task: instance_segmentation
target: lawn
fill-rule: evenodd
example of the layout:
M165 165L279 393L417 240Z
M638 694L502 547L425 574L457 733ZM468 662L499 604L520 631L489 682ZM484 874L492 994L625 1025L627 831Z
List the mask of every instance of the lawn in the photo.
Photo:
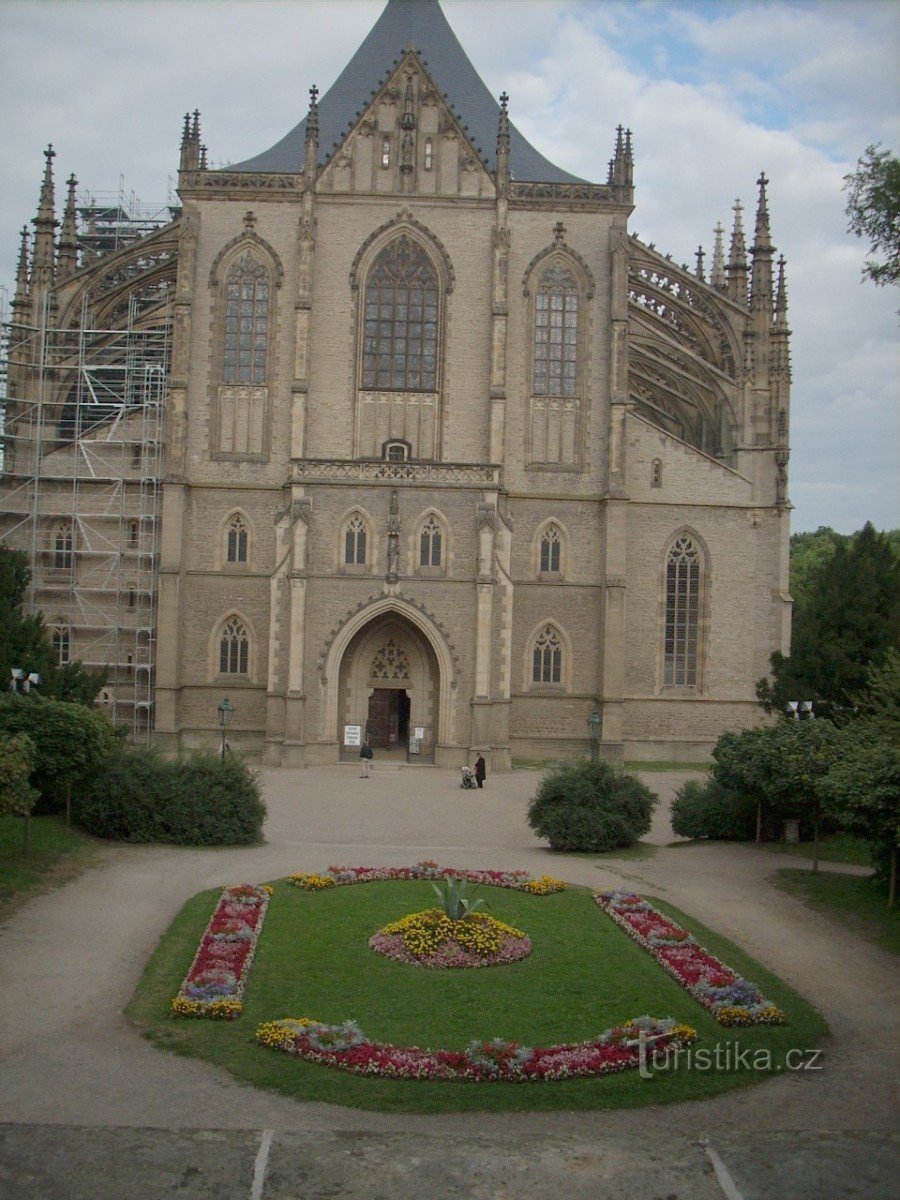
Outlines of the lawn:
M888 910L886 906L887 891L872 878L823 871L813 874L808 870L782 869L775 877L779 888L801 899L814 908L858 934L862 934L893 953L900 954L900 909Z
M97 842L77 829L67 827L62 817L53 816L31 818L30 850L27 855L22 853L23 823L21 818L3 815L0 819L0 915L6 915L30 896L51 887L60 885L84 870L94 858L97 850Z
M219 893L205 892L187 903L153 955L127 1013L161 1047L222 1065L243 1081L303 1100L325 1101L374 1110L424 1112L579 1109L660 1103L708 1095L763 1078L763 1073L740 1069L657 1073L647 1081L634 1072L612 1077L538 1084L417 1082L362 1078L287 1057L257 1046L252 1037L259 1022L284 1017L309 1017L334 1023L353 1017L370 1039L400 1044L462 1049L471 1038L502 1037L537 1046L591 1038L622 1020L645 1014L676 1018L698 1029L703 1047L725 1044L769 1048L776 1064L790 1047L814 1047L827 1033L822 1019L790 989L735 948L668 906L658 906L691 928L711 950L754 982L790 1016L789 1027L725 1030L596 907L587 889L575 888L543 898L483 886L491 915L526 931L534 943L534 954L520 963L476 970L430 971L381 958L366 946L369 936L388 921L434 905L434 894L427 882L384 881L306 894L278 880L258 948L241 1020L229 1023L178 1019L169 1016L169 1004L186 972Z
M822 837L819 846L819 857L822 862L837 862L872 867L871 846L867 841L849 834L840 833ZM796 843L774 842L761 844L761 848L811 859L813 858L813 844L810 840Z

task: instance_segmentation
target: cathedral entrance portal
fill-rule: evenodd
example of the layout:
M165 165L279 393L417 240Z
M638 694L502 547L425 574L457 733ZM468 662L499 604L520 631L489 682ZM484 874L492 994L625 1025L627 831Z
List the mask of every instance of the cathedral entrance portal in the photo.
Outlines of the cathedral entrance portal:
M341 659L339 705L339 728L359 728L376 752L403 760L432 761L438 734L440 671L433 649L422 631L401 615L391 612L376 617L351 639ZM345 743L342 747L342 758L353 758L353 749Z

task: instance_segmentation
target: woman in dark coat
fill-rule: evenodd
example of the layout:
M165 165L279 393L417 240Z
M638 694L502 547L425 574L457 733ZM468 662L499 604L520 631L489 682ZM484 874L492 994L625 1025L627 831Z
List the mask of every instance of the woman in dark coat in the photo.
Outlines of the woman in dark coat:
M483 754L479 753L475 762L475 776L478 788L482 788L486 777L486 766Z

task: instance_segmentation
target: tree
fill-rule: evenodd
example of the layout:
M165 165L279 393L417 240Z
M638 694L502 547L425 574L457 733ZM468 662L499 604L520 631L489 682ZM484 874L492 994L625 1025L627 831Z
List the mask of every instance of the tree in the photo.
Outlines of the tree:
M34 744L27 734L22 733L9 736L0 733L0 815L14 815L24 817L23 853L28 854L30 846L30 819L31 811L38 797L38 792L29 784L29 778L34 766L35 754Z
M40 612L29 616L24 611L24 599L31 576L26 555L0 543L0 688L6 688L10 679L10 670L14 667L36 672L41 676L41 695L91 706L105 681L106 670L87 670L80 662L58 663Z
M870 672L884 662L891 648L900 647L900 558L891 535L877 532L870 522L850 538L836 541L832 552L823 554L809 572L805 590L795 605L790 658L776 652L772 657L772 678L757 683L757 695L766 710L783 712L788 700L819 700L838 709L851 707L855 696L866 688Z
M71 800L73 790L86 785L113 748L115 734L104 714L80 704L55 700L35 695L7 695L0 696L0 732L10 735L28 733L34 742L35 758L30 782L45 800L49 800L56 808L65 807L67 822L71 824Z
M884 261L868 260L861 274L880 286L900 283L900 163L890 150L882 149L880 142L868 146L857 164L857 169L844 177L844 189L848 196L846 210L849 231L869 240L871 254L884 254Z

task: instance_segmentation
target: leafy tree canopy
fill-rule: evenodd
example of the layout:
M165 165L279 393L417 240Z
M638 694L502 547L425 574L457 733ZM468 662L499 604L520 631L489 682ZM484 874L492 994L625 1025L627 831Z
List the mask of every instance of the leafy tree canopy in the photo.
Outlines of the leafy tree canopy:
M777 653L772 656L773 680L760 680L756 693L767 710L783 712L788 700L819 700L839 709L849 707L867 686L871 672L885 662L891 649L900 649L900 558L895 534L878 533L869 522L862 530L847 538L825 527L810 535L802 535L795 551L799 560L790 658ZM792 557L792 588L795 574Z
M79 661L59 665L41 614L27 615L24 611L24 601L31 575L25 553L0 544L0 690L8 689L11 668L15 667L40 674L40 695L91 706L105 681L106 670L88 670Z
M879 142L868 146L858 161L856 170L844 177L844 189L847 194L846 212L849 230L859 237L868 239L872 256L863 267L863 277L868 278L878 285L900 284L900 163L890 150L884 150ZM875 255L883 255L883 262L876 261Z

